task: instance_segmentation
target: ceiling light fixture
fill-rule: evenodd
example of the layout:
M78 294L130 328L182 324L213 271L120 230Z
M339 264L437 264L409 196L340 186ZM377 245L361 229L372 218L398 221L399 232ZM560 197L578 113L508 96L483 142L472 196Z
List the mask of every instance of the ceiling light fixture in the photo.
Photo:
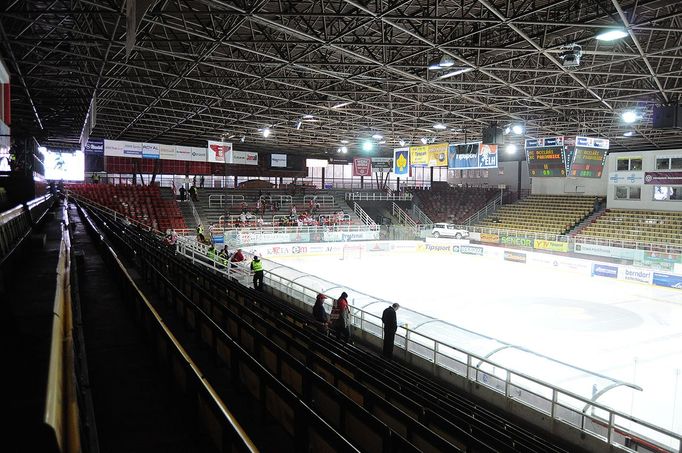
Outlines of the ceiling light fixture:
M387 142L384 140L382 140L377 143L379 144L382 145L380 144L384 144Z
M517 146L514 144L507 144L505 148L506 153L508 154L512 154L516 153L517 149Z
M403 140L399 140L399 144L401 147L405 146L406 142Z
M340 149L342 153L345 153L343 154L347 153L348 149L346 146L342 146Z
M465 68L459 68L443 75L437 78L440 80L452 77L463 74L468 72L473 71L474 68L469 67Z
M449 55L443 55L439 62L439 66L442 68L446 68L450 67L454 65L454 61L452 57Z
M503 131L504 135L507 135L511 133L511 126L506 126Z
M343 144L348 144L349 142L350 141L343 139L345 140L341 140L340 143Z
M348 101L350 102L345 102L337 104L331 107L332 109L336 109L344 107L349 105L352 104L352 101Z
M302 121L298 121L296 125L296 130L300 130L300 129L302 125Z
M39 146L38 149L38 151L42 153L46 153L47 152L47 148L43 146Z
M624 37L628 36L628 32L622 28L614 28L608 29L602 31L595 36L595 39L602 41L609 42L624 38Z
M524 133L524 128L522 125L516 124L514 125L512 125L511 130L515 135L520 135Z
M439 59L435 59L428 64L427 68L430 70L441 70L442 68L440 65L440 61Z
M364 141L362 145L362 150L368 152L372 150L374 146L372 142L368 141Z
M635 135L635 132L633 131L627 131L622 135L626 137L631 137Z
M314 117L314 116L310 114L307 114L303 116L303 119L313 119Z
M422 137L420 140L422 144L426 145L428 143L428 139L426 137Z
M373 133L372 138L376 140L380 140L384 138L383 137L381 134L374 134Z
M245 141L245 136L243 136L240 138L240 142L244 143Z
M269 128L265 128L262 132L264 138L270 137L271 131Z
M443 130L447 129L447 126L441 123L437 123L433 125L433 128L439 130Z
M623 112L621 116L623 121L628 124L633 123L639 119L641 119L635 110L628 110L624 112Z

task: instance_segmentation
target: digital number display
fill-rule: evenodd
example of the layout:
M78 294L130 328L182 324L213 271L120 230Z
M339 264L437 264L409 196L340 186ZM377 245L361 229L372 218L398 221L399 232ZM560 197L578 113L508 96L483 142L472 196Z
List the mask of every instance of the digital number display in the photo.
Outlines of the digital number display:
M607 151L603 149L576 147L574 152L569 174L573 176L589 178L601 178L604 168Z
M551 146L550 147L526 148L529 175L532 177L566 177L566 164L564 150L564 146Z

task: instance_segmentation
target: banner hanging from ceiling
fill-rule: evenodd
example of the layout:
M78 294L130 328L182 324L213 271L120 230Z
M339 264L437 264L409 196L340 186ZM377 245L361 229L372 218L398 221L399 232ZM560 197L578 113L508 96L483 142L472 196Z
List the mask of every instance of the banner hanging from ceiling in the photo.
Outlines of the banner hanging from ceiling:
M231 163L232 155L232 143L225 142L219 141L209 141L207 150L208 162L215 163Z
M394 164L394 172L396 176L403 176L409 174L410 156L410 148L399 148L394 150L394 156L393 160Z
M372 172L372 159L364 157L354 157L353 160L353 176L371 176Z

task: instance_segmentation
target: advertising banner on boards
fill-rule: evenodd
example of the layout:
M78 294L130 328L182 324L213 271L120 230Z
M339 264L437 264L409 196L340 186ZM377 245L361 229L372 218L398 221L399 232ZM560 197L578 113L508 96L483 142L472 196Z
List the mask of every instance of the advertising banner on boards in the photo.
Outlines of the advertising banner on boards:
M617 278L618 274L618 266L613 266L596 263L593 263L591 273L592 276L598 276L612 278Z
M87 143L84 150L85 154L89 154L104 155L104 139L96 139L90 138Z
M258 153L253 152L249 152L239 151L233 150L231 154L232 159L229 163L233 164L242 165L258 165Z
M504 251L504 255L503 256L505 261L508 261L522 263L526 263L527 258L526 254L522 252L508 251Z
M142 157L149 159L160 159L160 145L152 143L142 143Z
M177 158L176 153L176 149L175 145L171 145L159 144L159 158L163 160L176 160Z
M611 172L608 177L608 184L627 185L640 185L644 183L644 172L616 171L618 172Z
M661 286L678 289L682 289L682 276L664 273L654 272L653 277L653 284L656 285Z
M559 252L568 252L569 248L569 244L567 242L553 241L543 240L539 239L535 239L533 245L535 249L542 250L554 251Z

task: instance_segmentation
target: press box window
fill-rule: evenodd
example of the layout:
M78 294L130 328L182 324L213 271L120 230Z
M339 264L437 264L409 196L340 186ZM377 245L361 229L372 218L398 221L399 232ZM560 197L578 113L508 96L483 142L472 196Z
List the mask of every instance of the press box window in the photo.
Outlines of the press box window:
M621 158L617 160L617 171L642 171L642 158Z
M682 169L682 157L666 157L662 158L656 158L656 169L659 170L670 170L668 169L677 170Z
M682 186L654 186L654 200L659 201L682 201Z
M621 200L639 200L641 196L641 190L639 187L629 186L616 186L615 191L615 198Z

